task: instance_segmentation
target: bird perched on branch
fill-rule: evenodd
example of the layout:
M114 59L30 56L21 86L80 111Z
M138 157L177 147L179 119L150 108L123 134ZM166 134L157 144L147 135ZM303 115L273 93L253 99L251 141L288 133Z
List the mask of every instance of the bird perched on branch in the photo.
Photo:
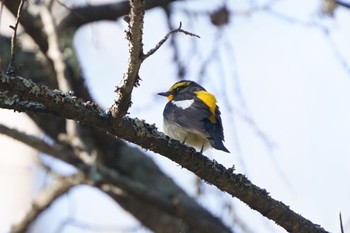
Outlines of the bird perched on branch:
M182 142L200 149L201 153L210 146L216 149L230 153L223 143L224 139L223 128L219 108L216 104L216 99L214 95L208 92L201 86L192 81L184 80L176 83L166 92L157 93L159 95L168 97L168 102L165 107L163 114L164 119L163 124L164 132L169 136Z

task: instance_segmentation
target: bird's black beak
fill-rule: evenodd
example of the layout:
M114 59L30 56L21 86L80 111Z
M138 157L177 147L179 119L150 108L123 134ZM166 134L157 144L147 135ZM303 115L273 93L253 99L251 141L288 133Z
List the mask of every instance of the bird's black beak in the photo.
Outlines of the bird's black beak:
M162 92L156 94L167 97L171 94L168 90L167 92Z

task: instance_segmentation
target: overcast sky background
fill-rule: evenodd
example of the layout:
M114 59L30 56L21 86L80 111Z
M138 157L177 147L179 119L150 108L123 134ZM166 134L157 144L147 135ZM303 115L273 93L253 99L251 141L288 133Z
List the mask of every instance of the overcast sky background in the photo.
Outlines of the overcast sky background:
M182 20L183 28L202 36L198 39L179 34L175 37L180 43L180 49L186 58L196 39L200 55L194 55L189 64L193 67L185 79L197 80L201 78L206 89L216 95L222 114L227 146L231 154L213 150L204 153L228 168L234 164L237 172L244 173L255 184L269 192L272 197L283 202L297 212L331 232L340 232L338 214L342 212L346 232L350 232L350 65L350 11L340 7L336 10L334 18L319 16L320 1L297 1L285 0L275 1L271 10L257 10L248 15L243 13L250 8L252 2L263 5L270 1L229 1L229 7L235 14L229 25L221 30L223 36L218 39L218 28L213 27L205 14L190 20L182 10L211 11L222 5L222 1L207 0L173 4L178 12L173 20L174 26ZM128 46L123 33L127 24L120 20L116 22L104 22L82 27L77 33L74 40L85 77L98 103L107 108L113 104L114 90L126 70ZM81 187L73 190L40 218L49 224L37 224L35 229L43 229L47 232L58 232L57 228L67 216L105 228L105 232L124 232L135 225L132 217L126 213L121 218L119 207L98 192L88 187ZM156 95L159 91L166 91L176 80L176 67L172 60L173 51L167 42L158 52L146 60L140 70L141 84L133 93L133 104L130 110L130 116L144 119L162 130L162 112L167 100ZM151 49L168 31L163 10L146 11L144 41L145 52ZM180 185L191 194L195 193L195 178L191 173L160 155L149 152L150 156ZM285 231L235 199L236 212L254 232L281 232ZM199 201L219 216L222 211L222 200L230 197L207 186L204 196ZM218 58L209 63L206 76L200 78L198 64L210 54L215 46L218 52ZM87 227L73 225L63 228L65 233L90 232ZM227 215L225 221L229 222Z

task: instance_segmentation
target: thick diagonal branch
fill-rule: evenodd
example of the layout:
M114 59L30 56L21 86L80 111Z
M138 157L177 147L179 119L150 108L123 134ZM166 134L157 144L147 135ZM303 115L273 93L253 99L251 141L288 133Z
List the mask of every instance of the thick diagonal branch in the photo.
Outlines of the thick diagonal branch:
M54 91L25 79L18 77L12 77L0 72L0 91L6 91L8 95L26 96L27 100L38 102L45 106L48 114L53 113L62 117L76 120L89 125L95 126L118 137L134 143L146 149L148 149L165 156L191 171L202 179L246 203L251 208L258 211L263 215L272 220L290 232L306 233L327 232L318 225L314 224L300 215L294 212L285 204L270 197L267 191L258 187L250 182L244 175L235 173L231 170L227 170L223 166L212 161L203 156L192 149L183 145L179 141L172 140L157 131L155 127L137 119L133 119L126 117L111 120L110 117L101 110L89 107L87 104L80 102L75 98L58 91ZM14 104L20 97L13 97ZM26 111L32 111L29 107ZM7 108L12 108L8 104Z

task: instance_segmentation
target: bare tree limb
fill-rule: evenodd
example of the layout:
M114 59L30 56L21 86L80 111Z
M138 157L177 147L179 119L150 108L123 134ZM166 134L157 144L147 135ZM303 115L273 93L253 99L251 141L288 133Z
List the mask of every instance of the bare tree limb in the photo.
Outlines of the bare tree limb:
M66 64L64 57L63 48L60 46L58 33L57 33L55 21L52 14L49 10L49 6L43 4L40 7L40 13L44 27L44 30L48 36L48 43L49 47L47 53L47 58L50 59L50 63L53 64L53 67L58 85L58 88L64 92L68 92L74 90L67 75L68 64ZM66 124L67 141L71 143L74 149L79 148L76 154L78 154L83 158L89 158L87 151L89 151L88 147L84 141L89 135L86 135L86 137L80 137L79 132L79 128L78 123L70 120L66 120ZM81 88L81 85L78 86Z
M134 143L146 149L148 149L165 156L191 171L202 179L246 203L251 208L258 211L263 215L272 220L290 232L306 233L327 232L322 227L314 224L300 215L294 212L285 204L270 197L267 191L251 183L244 175L234 173L232 169L226 169L221 165L210 160L193 149L186 146L175 140L169 138L158 132L155 127L137 119L132 119L128 117L124 117L120 119L112 119L100 109L93 108L85 103L78 100L74 97L55 90L51 90L46 87L34 83L29 80L19 77L9 76L2 72L0 75L0 91L6 91L8 95L26 96L26 100L37 102L45 106L48 114L53 113L65 118L73 119L85 124L97 127L118 137ZM28 105L27 111L32 111ZM12 97L16 99L21 99L18 97Z
M80 6L75 8L71 8L66 17L64 17L61 21L58 26L58 31L71 30L75 30L79 27L86 24L98 21L105 20L116 20L121 17L127 14L130 10L130 6L129 1L125 1L121 2L115 3L96 5L92 5ZM24 14L21 15L20 22L30 37L32 37L35 42L38 46L44 55L48 49L47 35L42 31L42 23L39 17L31 15L27 10L24 10ZM147 0L145 7L146 10L161 6L162 7L166 6L173 2L182 0ZM10 11L15 17L16 15L20 1L21 0L6 0L2 2Z
M53 65L54 70L59 89L65 92L72 90L67 78L65 72L67 68L64 60L64 56L59 44L59 38L56 29L56 27L53 16L46 5L42 4L40 7L40 15L42 19L43 25L43 31L45 31L48 36L47 39L48 44L47 57Z
M186 67L180 59L180 50L178 45L176 42L175 37L170 37L170 46L173 51L173 55L172 59L175 64L177 68L177 78L181 80L182 79L184 78L187 72ZM171 31L174 27L171 20L172 16L172 11L170 7L169 6L165 6L163 9L165 14L166 19L166 23L169 31Z
M119 118L125 115L131 105L131 94L134 87L139 85L139 70L141 66L142 62L143 50L143 44L142 40L143 32L144 6L144 0L131 0L130 2L131 8L129 16L128 30L126 33L127 40L129 41L129 56L127 72L124 74L119 86L117 87L116 92L115 102L111 109L111 113L114 118Z
M92 5L80 6L72 9L67 16L62 19L58 26L59 30L68 29L76 29L81 26L85 24L103 20L115 20L119 18L128 14L130 10L130 5L129 1L123 1L121 2L113 3L97 5ZM146 0L145 3L145 10L151 9L157 7L163 7L171 3L180 0Z
M342 215L340 211L339 215L340 227L341 233L344 233L344 227L343 226Z
M337 0L339 1L336 1L337 4L346 8L350 9L350 3L348 3L341 1Z
M131 0L131 9L130 14L128 19L129 27L127 34L127 38L129 42L129 59L127 72L124 75L120 85L116 88L116 95L115 104L111 108L111 112L113 117L117 118L125 115L131 105L131 94L133 87L139 85L139 75L138 77L139 70L143 61L147 58L153 54L164 44L171 34L181 32L187 35L201 38L197 35L182 29L182 25L181 21L178 28L171 31L158 43L155 47L145 54L143 52L143 42L142 42L144 10L143 1L141 0Z
M23 233L27 232L30 224L57 199L67 192L72 188L77 185L82 184L87 182L85 175L79 173L71 176L60 179L58 179L52 184L40 192L36 197L32 204L32 207L21 222L17 224L11 229L11 233Z
M7 72L9 74L14 74L15 72L15 62L16 50L17 42L16 44L17 36L17 31L19 23L20 18L22 14L21 14L23 7L24 4L26 0L21 0L17 12L16 17L16 21L14 26L10 26L13 30L14 31L11 39L11 56L10 61L8 65Z
M183 220L187 224L198 232L205 233L211 233L216 231L224 233L228 233L232 232L227 227L222 224L220 220L212 215L201 207L193 200L191 204L186 201L187 197L183 195L164 195L156 190L151 189L141 182L135 181L130 178L102 165L90 165L81 160L76 159L76 155L67 150L63 150L60 146L51 146L34 136L31 136L13 129L0 125L0 132L35 148L41 151L49 154L58 159L60 159L72 164L86 173L86 179L85 183L96 186L106 192L113 192L118 195L125 195L120 193L124 191L141 201L158 209ZM24 220L18 226L18 230L12 232L23 232L34 219L45 209L50 205L37 204L33 206L42 206L43 208L33 208ZM113 185L121 189L122 191L115 190L111 185ZM66 153L61 152L66 151Z
M48 48L47 37L46 39L47 35L42 31L42 23L39 17L35 16L31 14L25 9L24 8L21 16L19 20L20 23L23 27L28 35L33 39L40 49L41 52L45 55ZM2 1L5 5L8 10L14 15L16 15L16 13L21 0L13 0L9 1Z
M163 39L159 41L157 45L142 56L143 61L144 60L155 53L168 39L171 35L176 33L181 32L187 35L193 36L199 38L201 37L197 35L190 32L186 31L182 29L182 24L180 21L180 24L178 28L173 30L168 33L167 34Z
M66 146L61 144L57 143L50 144L44 141L39 138L19 131L15 129L9 128L7 126L0 124L0 133L8 136L44 153L47 154L51 155L57 159L63 160L79 168L83 167L79 166L81 162L78 158L66 144Z
M233 232L222 224L219 219L213 218L209 213L204 211L200 211L196 205L191 208L188 204L184 202L182 196L165 196L161 195L140 182L135 182L125 176L120 175L110 169L106 169L105 167L99 167L98 170L99 174L104 177L104 181L108 181L112 184L114 184L121 189L126 191L128 195L134 195L138 199L144 202L170 214L182 219L190 226L197 230L198 232L205 233L222 232L220 233L229 232ZM108 190L112 187L106 186L101 187ZM208 219L212 219L212 221L208 221Z

